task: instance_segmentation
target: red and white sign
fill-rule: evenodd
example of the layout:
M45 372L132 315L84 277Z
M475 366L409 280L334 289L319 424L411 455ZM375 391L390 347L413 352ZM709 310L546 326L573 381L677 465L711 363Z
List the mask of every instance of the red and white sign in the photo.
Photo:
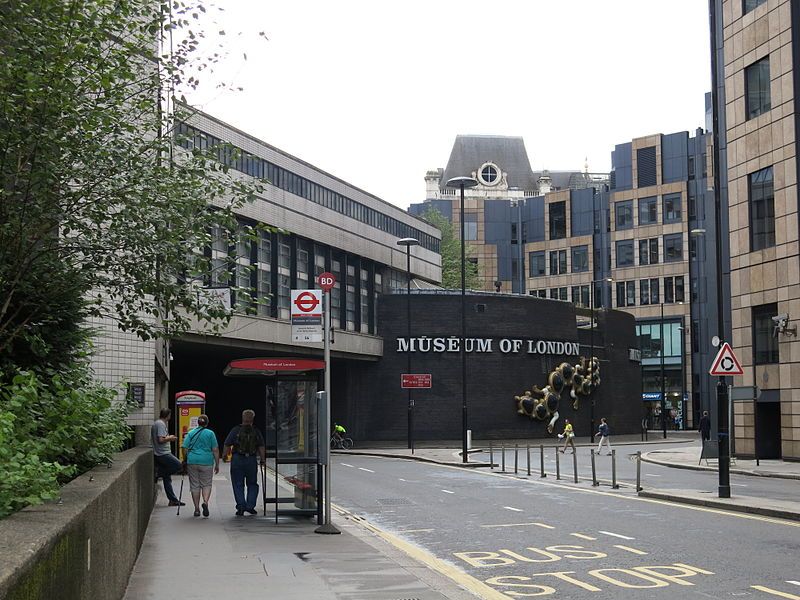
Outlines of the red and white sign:
M313 343L323 341L323 292L319 290L291 290L291 315L292 337L294 342Z
M722 344L709 372L710 375L717 376L724 376L743 375L743 370L739 361L735 355L729 343L726 342Z
M248 359L237 359L230 362L224 370L224 374L228 376L243 375L256 375L260 374L271 375L278 371L289 372L298 372L312 370L319 370L324 369L325 361L309 359L289 358L250 358Z
M401 389L428 389L432 387L432 374L401 374Z
M336 281L335 276L329 272L324 272L317 276L317 282L321 289L328 293L335 285Z

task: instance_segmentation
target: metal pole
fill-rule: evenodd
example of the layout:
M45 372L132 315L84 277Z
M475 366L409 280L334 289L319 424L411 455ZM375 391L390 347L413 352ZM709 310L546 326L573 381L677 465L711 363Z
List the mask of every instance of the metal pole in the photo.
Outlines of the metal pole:
M660 304L661 313L660 326L660 339L661 341L660 356L661 388L661 417L663 434L663 438L667 439L666 416L665 381L664 364L665 343L664 336L664 305L662 301Z
M591 457L592 480L592 486L598 486L599 484L597 480L596 473L596 468L595 453L594 449L590 449Z
M573 458L573 465L574 483L578 483L577 462L577 454L574 450L572 454Z
M612 489L618 489L619 485L617 484L616 473L616 450L612 450Z
M530 446L529 443L526 447L527 461L527 476L530 477L531 475L531 469L530 450Z
M490 470L493 470L494 466L493 455L493 447L491 439L489 442L490 466Z
M414 401L412 397L412 390L408 387L408 447L414 455ZM407 339L411 340L411 312L410 299L411 281L410 258L410 244L406 245L407 255ZM411 374L411 351L407 352L407 373Z
M545 468L544 451L544 445L540 443L540 478L546 478Z
M506 470L505 465L505 448L504 444L505 443L501 444L501 451L502 455L501 460L501 469L504 474Z
M754 436L753 440L754 444L754 453L757 466L760 466L758 448L757 442L758 440L758 428L757 411L758 407L755 387L753 389L753 408L754 412L753 419L753 426Z
M636 484L636 491L638 492L642 490L641 483L641 451L637 451L637 458L636 463L637 461Z
M515 443L514 467L514 473L518 475L518 444Z
M720 377L717 386L717 409L719 456L719 476L718 497L723 498L729 498L731 493L730 488L730 462L728 428L728 395L724 377Z
M466 303L465 290L466 286L465 229L464 194L464 184L462 180L460 187L460 234L461 264L461 345L460 345L462 369L462 462L467 464L468 460L467 435L468 419L467 410L467 367L465 342L466 338Z
M556 458L556 476L557 480L560 480L560 460L558 448L556 448L555 456Z
M591 315L590 330L590 345L589 360L590 370L589 368L590 379L592 379L593 371L594 337L594 321L595 317L594 306L594 291L595 281L592 281L590 292L590 311ZM591 388L590 409L590 420L589 437L593 435L595 423L595 389L593 384Z
M318 443L328 444L331 436L331 424L330 345L330 292L326 291L323 296L325 308L324 313L324 359L325 367L324 374L325 398L325 413L327 417L321 424L323 431L320 432L320 439ZM324 496L325 508L323 525L315 529L315 533L328 534L338 534L342 533L331 523L331 489L332 461L329 459L324 467L324 479L325 489ZM276 486L277 484L277 462L276 464Z

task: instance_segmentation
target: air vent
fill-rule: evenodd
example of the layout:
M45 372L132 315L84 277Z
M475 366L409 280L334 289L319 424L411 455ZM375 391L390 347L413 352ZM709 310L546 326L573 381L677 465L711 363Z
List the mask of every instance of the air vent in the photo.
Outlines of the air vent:
M486 304L480 303L482 304L476 304L475 307L475 311L478 313L482 313L486 312Z

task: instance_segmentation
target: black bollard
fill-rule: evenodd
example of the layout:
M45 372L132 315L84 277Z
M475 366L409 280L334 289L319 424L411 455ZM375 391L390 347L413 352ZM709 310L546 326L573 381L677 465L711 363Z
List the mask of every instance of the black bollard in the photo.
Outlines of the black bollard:
M531 448L529 444L526 445L527 463L527 476L530 477L531 473L530 449Z
M595 453L594 449L590 449L591 457L592 479L592 486L600 486L596 476L596 472Z
M541 443L540 446L540 477L542 478L546 478L545 468L544 463L545 465L544 456L544 447Z
M556 460L556 476L557 480L560 480L560 458L559 453L560 455L558 448L556 448L556 454L555 452Z
M619 485L617 484L616 475L616 450L612 450L612 489L618 489Z
M636 485L636 489L637 493L643 489L641 486L641 451L637 451L637 466Z
M515 475L518 474L518 444L515 443L514 467L514 471Z
M502 455L501 460L501 469L504 474L506 472L505 463L505 448L504 444L505 443L501 444L501 451Z
M574 449L572 456L573 456L573 467L574 479L574 483L578 483L577 461L577 453Z
M493 470L494 466L493 457L493 447L491 439L489 443L490 463L490 470Z

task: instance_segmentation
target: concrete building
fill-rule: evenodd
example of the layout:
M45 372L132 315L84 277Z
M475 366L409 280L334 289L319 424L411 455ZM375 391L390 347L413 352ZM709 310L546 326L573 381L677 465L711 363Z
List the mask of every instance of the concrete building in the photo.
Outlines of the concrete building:
M763 392L757 402L734 402L734 441L736 454L753 456L758 450L758 456L800 460L800 347L796 327L800 312L800 232L798 228L798 126L797 103L800 91L797 67L800 62L800 4L794 0L716 0L711 3L711 22L714 123L723 218L729 220L731 332L730 339L745 373L732 379L735 386L759 386Z

